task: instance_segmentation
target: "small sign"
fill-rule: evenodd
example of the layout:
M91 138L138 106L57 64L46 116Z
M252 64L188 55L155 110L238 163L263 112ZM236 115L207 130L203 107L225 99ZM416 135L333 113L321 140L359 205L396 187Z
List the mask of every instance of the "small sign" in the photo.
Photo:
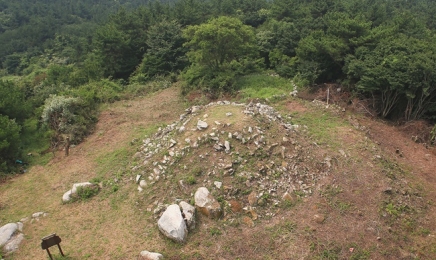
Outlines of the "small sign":
M57 245L60 252L62 256L64 256L63 252L61 248L60 243L62 241L61 238L54 233L50 235L42 238L41 247L43 250L47 250L47 252L51 260L53 260L52 256L49 250L50 247L56 245Z

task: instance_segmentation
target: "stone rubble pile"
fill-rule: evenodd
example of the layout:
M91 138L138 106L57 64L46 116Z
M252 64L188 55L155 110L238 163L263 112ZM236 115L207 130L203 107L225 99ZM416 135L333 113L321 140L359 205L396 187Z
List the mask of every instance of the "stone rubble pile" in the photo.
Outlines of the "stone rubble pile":
M317 187L317 181L328 174L334 164L333 155L318 159L310 152L317 147L307 142L300 141L299 133L308 127L292 124L289 116L284 117L271 106L254 102L243 104L226 101L219 101L203 106L194 106L188 109L180 116L178 121L161 128L153 135L143 140L138 152L134 156L139 163L131 168L136 175L135 179L139 192L151 187L158 182L172 183L166 179L173 178L175 169L185 172L192 172L191 165L181 165L180 160L196 151L204 169L200 186L194 194L186 180L178 180L176 189L185 194L187 199L195 202L195 207L183 201L178 204L164 205L164 198L158 198L147 210L152 212L158 220L158 227L162 234L179 243L185 243L188 233L195 225L195 210L212 219L223 218L231 222L232 218L227 212L243 212L247 214L242 221L251 227L258 218L275 216L276 212L272 206L283 202L293 203L297 200L296 196L310 196ZM221 106L226 116L221 122L212 120L204 111L211 106ZM240 107L242 116L254 118L247 123L234 122L236 117L234 108L229 112L225 111L227 107ZM241 181L237 185L221 179L226 178ZM213 197L211 191L215 194L220 194L220 203ZM271 125L275 125L279 132L270 132ZM224 210L221 206L229 207L230 211ZM211 149L197 149L200 147L210 147ZM227 117L232 123L226 122ZM194 133L182 137L187 133ZM213 157L213 164L209 162ZM248 195L245 190L251 191ZM238 125L239 129L232 125ZM312 165L318 165L315 169Z

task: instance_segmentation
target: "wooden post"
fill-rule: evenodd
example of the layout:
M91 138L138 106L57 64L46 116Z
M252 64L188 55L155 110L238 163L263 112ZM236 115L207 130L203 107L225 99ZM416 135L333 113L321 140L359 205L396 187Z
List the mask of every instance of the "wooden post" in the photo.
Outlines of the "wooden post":
M68 137L66 137L66 142L65 151L65 155L68 156L69 154L70 140L70 138Z
M53 260L52 256L48 248L46 250L51 260Z

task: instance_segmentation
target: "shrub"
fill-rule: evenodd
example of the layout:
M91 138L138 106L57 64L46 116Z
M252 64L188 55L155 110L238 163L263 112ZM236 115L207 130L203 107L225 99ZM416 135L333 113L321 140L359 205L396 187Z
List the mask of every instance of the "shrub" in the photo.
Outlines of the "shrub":
M76 201L81 200L83 201L88 200L94 196L98 194L99 190L99 186L95 184L87 186L82 186L77 188L77 192L72 197L72 201Z

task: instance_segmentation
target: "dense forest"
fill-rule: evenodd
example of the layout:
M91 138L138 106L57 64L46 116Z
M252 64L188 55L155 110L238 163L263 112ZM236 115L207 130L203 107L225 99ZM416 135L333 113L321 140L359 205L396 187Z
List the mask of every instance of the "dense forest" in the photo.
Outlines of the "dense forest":
M436 121L436 2L429 0L177 0L170 1L124 0L113 1L103 0L70 0L12 1L0 0L0 172L13 172L16 160L31 150L56 149L68 136L72 143L78 143L93 129L99 104L116 100L124 96L142 93L166 86L170 82L181 81L183 95L195 90L213 98L234 93L238 90L237 78L262 73L274 73L291 80L300 87L314 88L324 83L337 83L354 96L371 100L375 111L383 118L407 121L418 119Z

